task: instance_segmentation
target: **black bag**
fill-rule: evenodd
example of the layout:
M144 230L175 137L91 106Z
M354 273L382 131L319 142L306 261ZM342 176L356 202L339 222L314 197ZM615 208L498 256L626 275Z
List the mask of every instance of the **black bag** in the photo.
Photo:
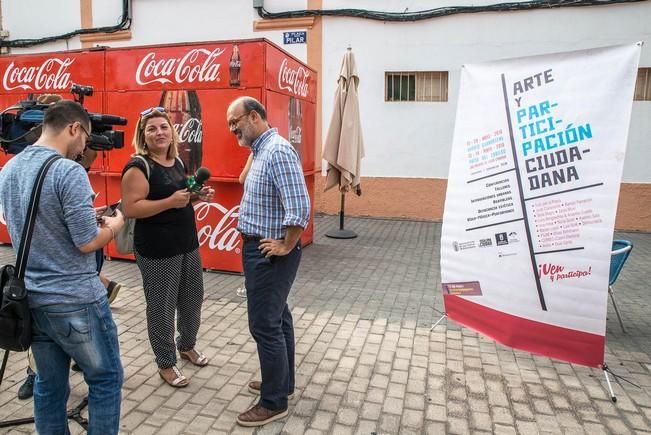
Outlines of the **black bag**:
M5 265L0 270L0 287L2 291L0 309L0 348L10 351L26 351L31 344L32 339L31 328L31 317L28 303L27 292L24 282L24 278L28 255L42 186L45 175L53 162L62 157L57 155L48 158L39 171L33 188L17 258L17 269L12 265Z

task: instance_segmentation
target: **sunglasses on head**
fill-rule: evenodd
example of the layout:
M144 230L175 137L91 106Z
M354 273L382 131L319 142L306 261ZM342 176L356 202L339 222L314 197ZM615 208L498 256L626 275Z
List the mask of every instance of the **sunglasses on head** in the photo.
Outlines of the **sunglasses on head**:
M159 107L161 106L157 107L152 107L145 110L140 113L140 116L143 117L148 115L156 111L156 112L165 113L166 111L164 107Z

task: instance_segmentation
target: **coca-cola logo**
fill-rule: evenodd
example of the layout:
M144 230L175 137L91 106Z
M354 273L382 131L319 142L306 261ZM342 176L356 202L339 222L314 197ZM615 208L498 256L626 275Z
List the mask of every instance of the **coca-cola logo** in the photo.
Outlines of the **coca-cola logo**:
M278 85L280 89L286 90L293 94L305 97L308 95L309 88L308 87L308 80L310 76L308 70L301 66L297 69L293 69L288 66L288 60L286 57L281 64L278 77Z
M174 127L178 134L180 143L202 143L202 120L192 117L191 117L182 124L174 124Z
M169 77L173 78L175 83L209 82L220 81L220 64L215 61L225 52L225 49L217 48L211 51L203 48L189 50L182 58L157 58L157 52L150 52L142 58L138 66L136 72L136 82L140 85L145 85L156 82L164 84L173 82Z
M24 90L68 90L71 86L70 73L67 71L68 67L74 63L74 59L69 58L63 59L51 58L46 60L39 66L16 66L14 62L10 63L4 74L3 81L3 86L5 90L23 89Z
M238 247L241 242L236 226L237 220L239 216L239 204L229 209L218 203L212 203L202 202L195 205L196 219L199 224L206 219L211 210L215 210L221 215L221 219L213 226L209 224L204 225L198 228L198 238L200 247L207 244L209 249L229 252L234 251L239 254L240 250Z

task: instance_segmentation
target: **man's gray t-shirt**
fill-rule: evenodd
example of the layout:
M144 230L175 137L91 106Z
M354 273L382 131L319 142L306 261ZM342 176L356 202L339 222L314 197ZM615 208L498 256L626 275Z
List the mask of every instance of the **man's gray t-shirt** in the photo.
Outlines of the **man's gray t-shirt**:
M80 164L68 159L62 158L53 163L44 180L28 260L25 278L30 307L35 307L56 304L85 304L94 302L106 296L106 291L98 277L95 252L84 254L78 248L89 243L99 234L93 204L93 193L87 174ZM30 146L11 159L0 171L0 200L15 253L19 248L24 224L33 186L37 173L47 158L57 154L55 150L41 146Z

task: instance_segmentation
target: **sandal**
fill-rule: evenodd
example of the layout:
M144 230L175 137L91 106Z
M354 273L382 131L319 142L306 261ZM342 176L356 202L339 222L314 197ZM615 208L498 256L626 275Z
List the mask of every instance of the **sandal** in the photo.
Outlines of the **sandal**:
M167 369L159 369L159 374L162 379L169 385L176 388L181 388L186 387L189 383L188 379L183 375L182 375L180 371L175 365L169 368L174 372L175 378L171 380L166 377L163 373L163 370L169 370Z
M194 349L184 352L183 351L179 351L181 358L182 359L190 361L193 364L200 367L206 366L208 363L208 359L203 353L199 352Z

